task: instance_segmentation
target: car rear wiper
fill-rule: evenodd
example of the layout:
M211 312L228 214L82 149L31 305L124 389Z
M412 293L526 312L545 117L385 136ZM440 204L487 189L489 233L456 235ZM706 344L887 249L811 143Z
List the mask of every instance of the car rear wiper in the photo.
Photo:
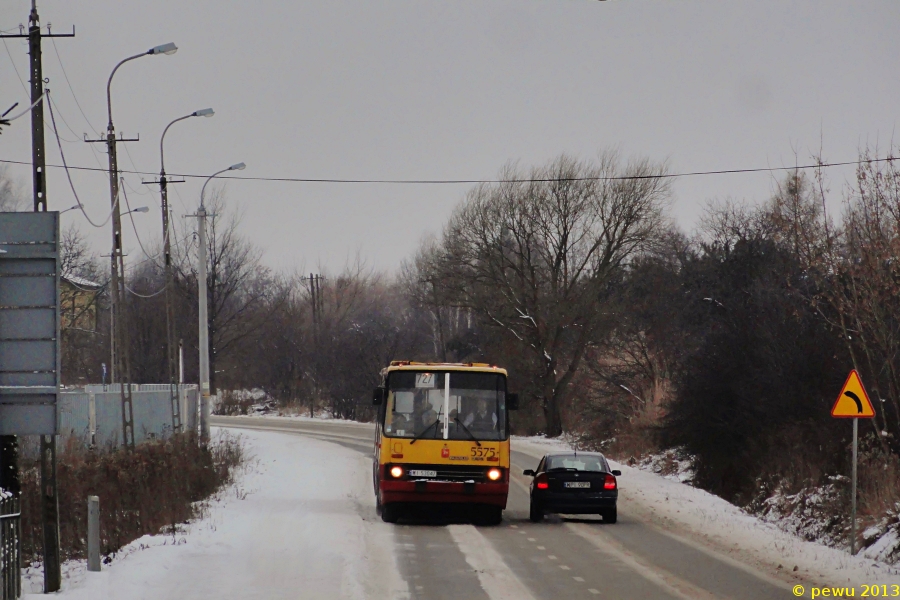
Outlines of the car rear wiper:
M435 420L432 424L427 427L421 432L412 438L410 445L414 444L418 440L425 436L428 432L430 430L438 424L440 420Z
M479 448L481 445L481 443L459 418L457 415L454 419L456 423L460 425L477 445Z

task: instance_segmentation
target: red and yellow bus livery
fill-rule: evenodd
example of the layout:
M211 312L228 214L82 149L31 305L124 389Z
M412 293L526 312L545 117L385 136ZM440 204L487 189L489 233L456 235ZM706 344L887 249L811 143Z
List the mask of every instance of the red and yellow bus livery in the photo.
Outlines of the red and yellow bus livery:
M506 391L507 372L503 369L480 363L429 363L394 361L382 373L382 385L375 390L373 402L379 407L376 431L373 476L378 508L384 521L396 522L406 505L421 503L435 505L442 503L473 505L480 523L496 524L501 521L509 490L510 456L508 410L517 408L517 396Z

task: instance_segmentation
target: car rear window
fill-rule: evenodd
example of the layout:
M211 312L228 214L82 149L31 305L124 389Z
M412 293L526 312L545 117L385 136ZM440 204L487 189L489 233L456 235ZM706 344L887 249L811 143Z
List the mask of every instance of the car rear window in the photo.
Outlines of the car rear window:
M559 469L575 469L580 471L607 472L605 461L602 457L587 455L574 455L547 456L547 465L546 470Z

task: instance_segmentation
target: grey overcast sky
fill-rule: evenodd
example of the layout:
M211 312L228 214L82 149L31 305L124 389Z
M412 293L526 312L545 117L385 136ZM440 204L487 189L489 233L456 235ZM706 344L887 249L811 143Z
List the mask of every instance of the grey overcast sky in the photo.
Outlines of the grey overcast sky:
M166 122L197 109L213 106L216 117L179 122L166 137L167 171L208 174L239 161L247 162L246 176L375 179L490 179L511 159L527 167L564 153L588 159L607 147L668 162L673 172L803 164L821 147L826 160L854 160L860 146L878 144L886 154L896 130L900 92L900 0L261 0L253 2L211 1L42 0L38 6L43 25L51 23L55 33L76 30L77 38L55 40L74 94L91 124L81 115L49 39L44 46L44 71L57 106L64 149L69 165L107 166L101 147L80 142L83 132L95 137L106 125L105 84L113 65L122 58L172 40L180 49L174 56L144 57L121 68L112 86L116 131L142 139L119 151L121 168L159 171L158 139ZM381 185L245 182L227 183L229 204L245 211L241 230L265 250L265 263L280 269L325 267L334 271L358 253L373 267L393 271L426 234L437 233L469 185ZM684 229L692 229L706 199L732 197L758 202L772 193L772 174L684 177L674 183L673 216ZM0 47L0 111L27 97L11 65L27 78L27 46L20 40L5 40L12 61ZM140 176L126 175L131 206L150 204L151 213L135 217L145 246L160 238L158 189L142 185ZM75 172L72 179L92 218L102 220L109 211L108 183L103 173ZM0 159L30 161L30 126L26 116L0 136ZM60 168L48 171L50 209L65 209L76 203ZM188 180L171 195L177 220L196 207L202 181ZM29 0L0 0L0 30L27 23ZM110 232L91 228L77 210L63 215L64 226L74 222L89 236L98 253L108 251ZM830 170L832 210L840 210L840 192L853 175L852 169ZM130 261L140 258L133 230L125 232ZM10 168L31 194L28 166ZM48 131L48 162L60 163L52 132Z

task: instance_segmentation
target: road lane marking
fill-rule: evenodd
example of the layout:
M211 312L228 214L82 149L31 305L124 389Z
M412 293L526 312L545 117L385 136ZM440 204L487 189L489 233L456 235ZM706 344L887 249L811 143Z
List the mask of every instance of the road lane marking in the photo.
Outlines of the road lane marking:
M531 542L535 542L537 540L534 538L527 538L527 540Z
M570 567L565 565L559 565L559 568L566 571L570 570Z
M578 582L583 582L585 581L584 578L576 576L574 576L573 579Z
M491 600L536 600L531 592L515 575L485 536L472 525L449 525L447 529L469 566L476 572L482 588Z
M547 549L543 546L537 546L536 548L540 550L544 550Z
M684 600L716 600L716 596L653 564L636 556L613 537L592 526L586 527L573 523L566 523L565 526L611 558L620 562L631 570L675 596Z
M548 558L551 560L555 560L558 558L554 555L548 555Z
M598 595L600 594L599 590L593 588L589 588L588 591L592 594Z

